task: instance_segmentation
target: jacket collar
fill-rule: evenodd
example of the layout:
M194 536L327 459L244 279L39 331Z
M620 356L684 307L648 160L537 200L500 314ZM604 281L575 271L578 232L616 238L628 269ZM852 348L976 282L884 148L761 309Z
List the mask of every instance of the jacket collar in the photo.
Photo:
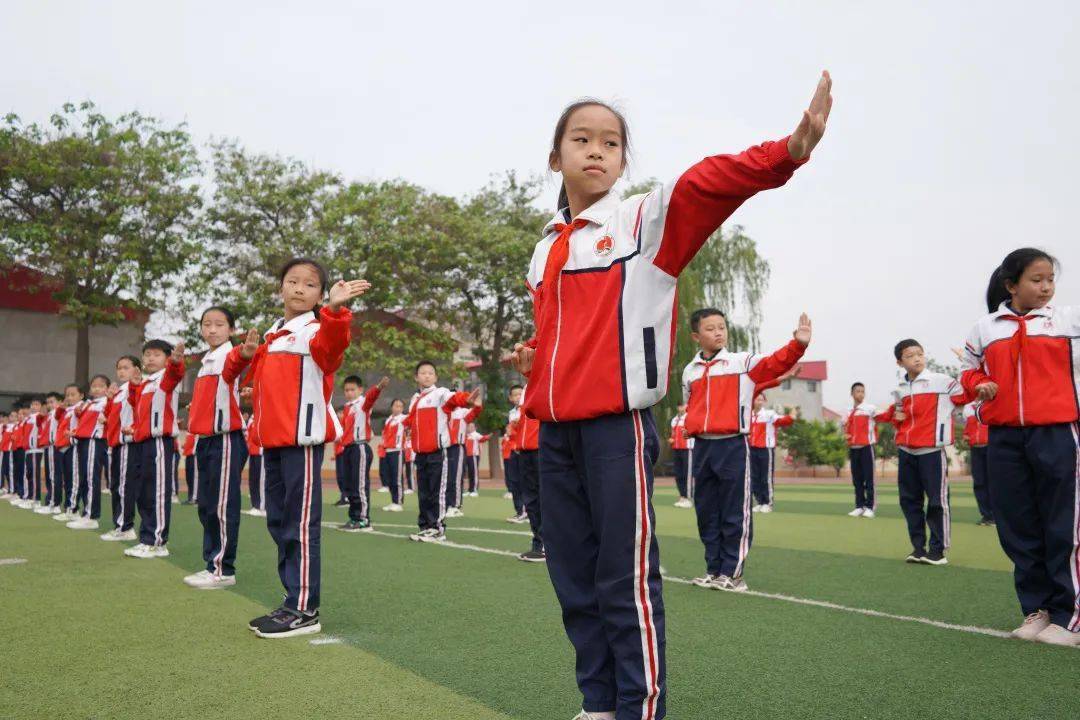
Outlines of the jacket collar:
M1053 313L1053 307L1049 304L1041 308L1032 309L1025 316L1046 317L1052 317ZM1003 302L992 316L996 319L1006 315L1019 316L1019 314L1009 308L1007 302Z
M583 219L597 225L604 225L610 219L621 200L610 190L606 195L584 210L576 218ZM568 207L559 210L545 226L543 233L545 237L554 232L556 224L568 224L571 220Z
M316 321L315 315L313 311L309 311L295 317L287 322L282 318L276 321L272 327L264 335L264 337L272 333L285 330L291 333L295 333L305 326Z

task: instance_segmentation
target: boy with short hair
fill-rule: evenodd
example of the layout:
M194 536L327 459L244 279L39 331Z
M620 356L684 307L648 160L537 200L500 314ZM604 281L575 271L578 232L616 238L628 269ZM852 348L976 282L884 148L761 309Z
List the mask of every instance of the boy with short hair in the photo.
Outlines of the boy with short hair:
M690 321L692 336L701 349L683 371L684 402L688 405L686 430L695 440L694 460L695 502L700 537L705 547L706 574L693 580L694 585L711 589L744 591L748 588L742 576L752 539L752 524L748 434L751 428L753 399L757 386L779 378L800 360L811 338L811 324L807 315L802 314L791 341L769 356L727 350L728 330L726 316L717 308L705 308L693 312Z
M62 404L62 397L58 392L53 391L46 394L43 413L42 442L44 446L42 459L43 473L45 484L45 495L42 504L34 512L38 514L49 515L60 513L60 470L58 466L57 455L55 446L57 422L55 415L56 409Z
M170 554L167 548L171 511L171 495L175 485L174 469L175 439L178 432L179 390L184 377L184 347L182 342L174 346L164 340L156 339L144 343L142 357L143 374L142 382L130 388L128 401L134 410L134 426L123 429L133 438L132 451L139 455L141 486L138 507L140 517L139 544L125 550L125 555L141 559L166 557Z
M517 453L517 475L520 498L532 532L531 546L529 550L518 555L519 559L526 562L546 562L547 558L543 538L542 511L540 500L539 448L540 421L529 416L523 407L519 407L519 412L510 425Z
M953 414L956 407L966 404L970 399L958 381L946 375L928 370L924 349L915 339L905 339L895 345L894 354L897 364L902 370L897 388L893 390L893 404L884 416L896 426L899 470L898 484L900 504L906 520L912 552L905 558L906 562L939 565L948 564L945 552L950 546L951 524L945 448L953 443ZM930 531L929 553L926 549L927 525Z
M471 497L478 497L479 479L479 468L482 446L489 441L491 434L482 434L477 431L475 425L470 425L466 443L466 453L467 457L466 470L468 482L468 491L464 494Z
M374 454L369 443L372 435L371 422L371 412L381 392L390 382L385 376L365 393L362 379L356 375L348 375L343 382L343 391L347 402L344 407L347 421L343 424L341 465L345 494L349 501L348 518L340 529L346 532L370 532L372 528L370 518L370 474Z
M993 526L995 522L989 492L987 463L988 459L989 427L981 421L979 414L980 402L973 402L964 406L963 415L965 422L963 434L969 445L970 457L970 467L973 483L973 490L981 519L975 524L982 526Z
M410 535L410 539L420 542L445 542L444 514L448 474L449 416L454 408L480 406L479 387L471 393L455 392L437 386L438 376L435 363L425 360L416 365L415 376L419 391L411 398L405 424L415 452L415 476L419 503L418 533Z
M692 463L691 459L693 440L686 435L685 424L687 407L685 403L677 406L677 414L672 418L669 442L672 451L673 463L673 471L679 497L674 503L675 507L687 509L692 507Z
M456 408L451 412L449 429L451 443L448 449L448 460L450 471L447 498L448 507L446 511L447 517L462 517L463 491L463 484L466 465L469 461L466 445L468 437L468 428L479 416L482 411L481 406L466 408Z
M511 523L522 524L528 521L527 512L522 498L519 437L514 431L515 425L521 414L520 406L524 392L523 385L513 385L508 392L511 408L508 414L507 434L509 438L510 455L506 471L507 486L513 503L515 514L506 520Z
M887 421L888 411L879 412L877 407L865 402L866 390L863 382L856 382L850 387L854 405L845 415L843 425L849 452L849 462L855 494L855 508L847 514L852 517L862 517L870 519L875 516L877 506L874 477L874 445L877 441L876 424Z

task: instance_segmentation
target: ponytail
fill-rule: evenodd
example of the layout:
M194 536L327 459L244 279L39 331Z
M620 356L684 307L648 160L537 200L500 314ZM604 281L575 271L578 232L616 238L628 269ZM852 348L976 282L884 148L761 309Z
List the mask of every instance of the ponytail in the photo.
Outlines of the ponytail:
M560 211L569 206L568 196L566 191L565 182L561 183L556 210Z
M1015 250L1009 253L991 275L986 292L986 300L988 312L994 313L1002 303L1011 300L1011 294L1006 286L1010 283L1014 285L1019 282L1023 274L1030 265L1039 260L1046 260L1057 269L1059 264L1055 258L1044 251L1036 248L1025 247Z

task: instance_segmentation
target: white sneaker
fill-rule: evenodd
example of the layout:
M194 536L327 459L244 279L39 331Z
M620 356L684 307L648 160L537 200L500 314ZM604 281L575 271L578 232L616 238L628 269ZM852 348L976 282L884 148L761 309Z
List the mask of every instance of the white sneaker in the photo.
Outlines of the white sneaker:
M178 495L173 495L172 498L171 503L174 504L180 504L180 500Z
M871 519L875 517L875 510L868 508L862 512L862 517Z
M865 512L864 508L858 507L860 508L856 508L847 514L848 516L853 517L859 517L863 516Z
M136 535L133 529L123 531L117 528L101 535L100 538L105 541L131 541L136 539Z
M406 495L414 494L414 490L412 489L405 489L404 492L405 496Z
M248 510L247 509L246 514L257 517L266 517L266 512L258 508L252 508Z
M53 508L49 506L42 506L35 508L33 512L36 514L47 515L52 514Z
M95 530L99 529L99 521L94 519L84 517L66 523L66 527L70 529L83 530Z
M756 504L754 505L753 505L751 509L753 513L757 513L761 512L761 505Z
M57 515L64 511L58 506L53 506L49 508L52 515Z
M392 503L383 507L382 510L392 512L403 512L403 506L396 503Z
M1080 633L1072 632L1062 626L1051 623L1033 639L1037 642L1061 646L1080 647Z
M693 507L692 503L689 499L684 497L680 497L674 504L674 507L681 508L691 508Z
M430 530L425 534L421 534L419 540L425 543L441 543L446 541L445 533L442 533L435 530Z
M1012 638L1030 641L1035 641L1038 636L1051 625L1048 612L1044 610L1039 610L1026 616L1022 624L1010 633Z
M693 585L708 589L715 589L714 583L718 576L706 573L706 575L694 578L691 581Z
M78 516L69 512L65 510L61 510L61 512L57 514L54 514L53 519L60 522L68 522L74 520L78 518Z
M102 487L101 492L105 495L111 495L111 490L107 487Z
M583 710L572 720L614 720L615 716L614 711L610 711L601 713L590 713L584 710Z
M773 512L773 505L761 505L758 512L767 514Z
M218 576L206 570L203 570L183 578L183 582L191 587L199 589L208 590L221 589L227 587L234 586L236 582L235 576Z
M380 487L378 490L379 493L387 493L389 492L389 488L387 487Z
M503 499L513 499L513 494L508 491L503 493Z
M749 588L744 580L741 576L736 578L730 578L729 581L730 585L727 589L734 592L747 592Z
M470 491L466 493L467 498L468 497L479 497L479 492L475 491Z
M34 501L27 499L21 500L14 505L21 509L32 509L34 505Z
M141 543L128 549L123 552L127 556L144 559L163 557L168 557L169 552L166 546L149 546Z

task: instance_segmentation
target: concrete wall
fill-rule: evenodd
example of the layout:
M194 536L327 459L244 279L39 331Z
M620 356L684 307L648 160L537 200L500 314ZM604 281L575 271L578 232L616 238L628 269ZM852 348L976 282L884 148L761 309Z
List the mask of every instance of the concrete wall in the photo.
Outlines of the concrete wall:
M76 328L60 315L18 310L2 309L0 313L0 409L7 409L17 396L27 393L42 393L52 390L62 390L63 385L74 380L75 364ZM124 323L116 327L98 325L90 330L90 374L103 373L113 377L116 358L122 354L132 353L138 355L143 341L144 327L140 324Z

